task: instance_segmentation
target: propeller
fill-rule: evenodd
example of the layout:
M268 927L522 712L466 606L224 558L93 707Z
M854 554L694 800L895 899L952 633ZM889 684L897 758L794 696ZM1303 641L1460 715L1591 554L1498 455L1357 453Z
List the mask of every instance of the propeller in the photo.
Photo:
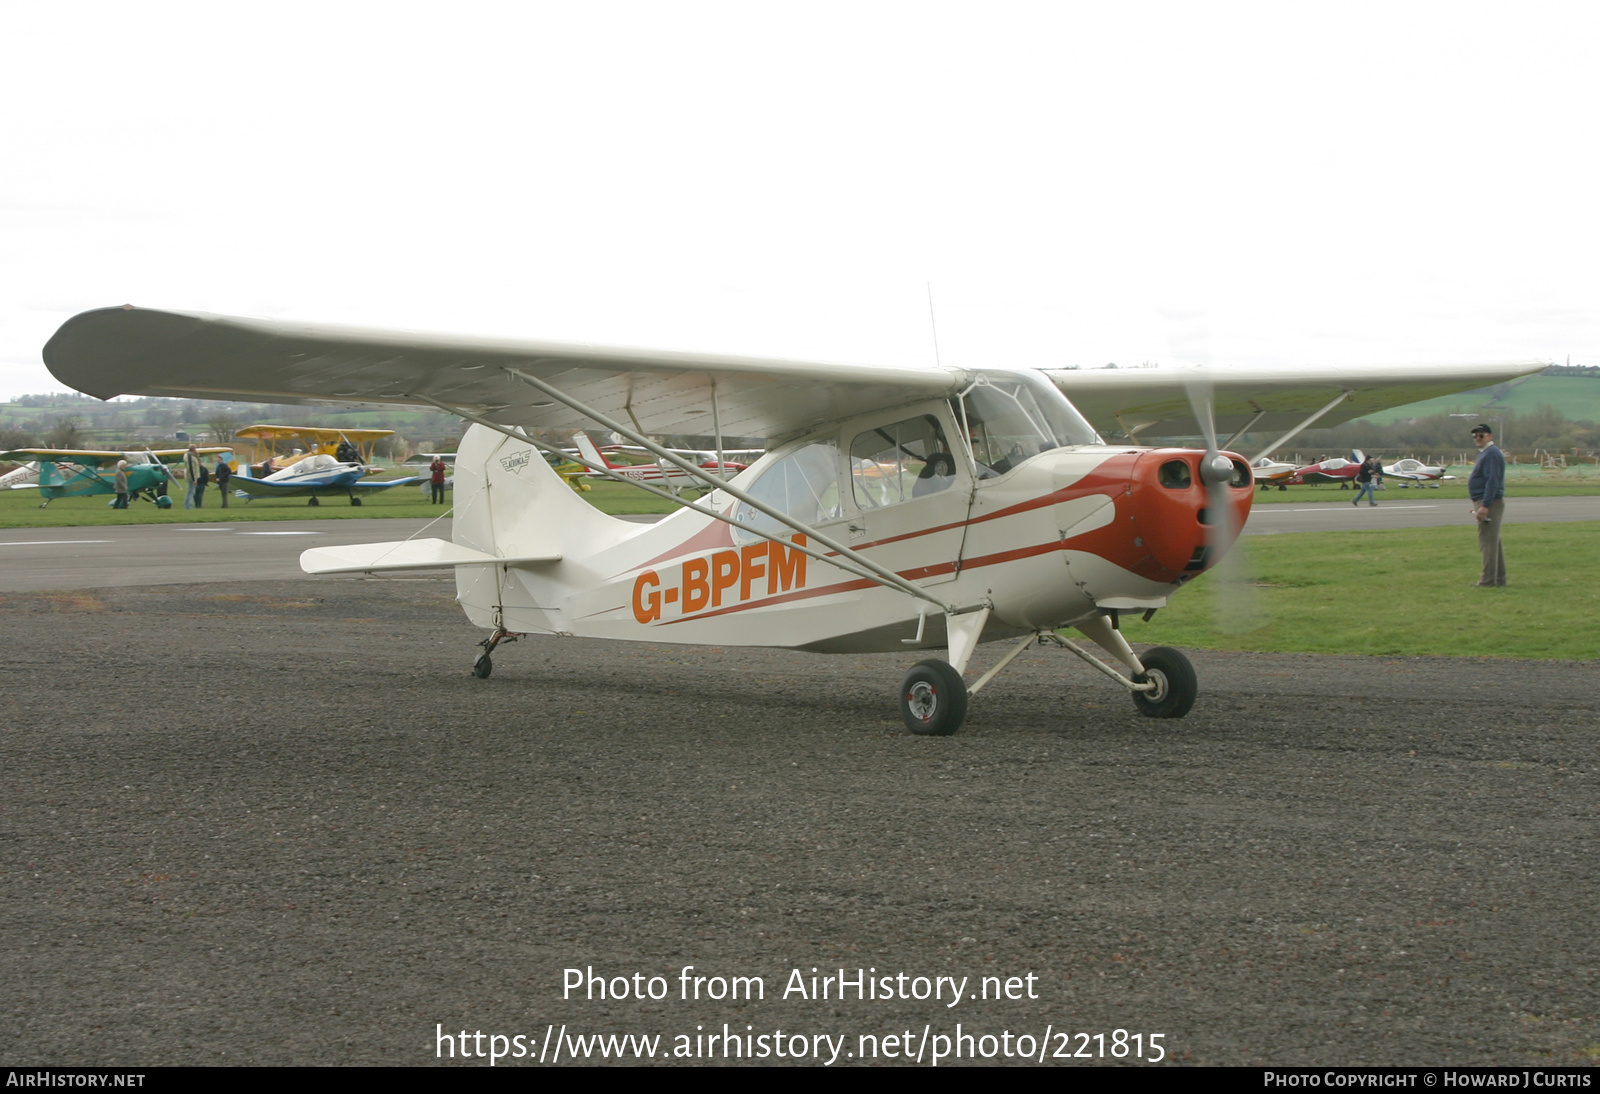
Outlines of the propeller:
M1212 568L1214 623L1220 633L1241 634L1259 630L1268 620L1255 585L1230 492L1231 485L1241 473L1233 460L1221 452L1215 427L1214 390L1203 317L1197 313L1162 312L1176 356L1195 362L1194 374L1184 383L1189 404L1205 443L1205 454L1200 462L1200 476L1208 497L1204 517L1208 558L1222 557ZM1244 468L1245 482L1251 473Z
M1200 462L1200 473L1208 498L1205 514L1208 556L1222 555L1213 567L1215 626L1223 633L1241 634L1259 630L1268 621L1253 580L1230 489L1242 474L1238 464L1220 450L1215 427L1213 387L1209 370L1203 369L1185 384L1189 401L1207 448ZM1251 481L1247 467L1242 473L1244 482Z

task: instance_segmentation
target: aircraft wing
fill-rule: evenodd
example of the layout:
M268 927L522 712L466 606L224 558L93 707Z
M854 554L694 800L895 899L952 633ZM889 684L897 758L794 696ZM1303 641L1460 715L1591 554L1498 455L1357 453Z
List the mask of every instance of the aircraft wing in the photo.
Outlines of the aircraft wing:
M257 497L280 497L303 496L314 493L323 493L331 495L343 495L351 492L368 493L422 481L421 475L377 482L359 481L336 484L289 480L269 481L245 475L236 474L230 477L228 489L236 489Z
M300 440L319 443L334 443L344 438L356 444L393 435L394 430L361 428L345 429L333 427L291 426L264 424L246 426L236 431L235 436L256 440Z
M348 489L360 492L374 492L384 490L392 487L417 483L427 481L429 477L420 475L380 481L363 480L339 489Z
M1190 408L1188 385L1201 378L1213 391L1217 432L1226 435L1242 428L1267 432L1288 430L1343 394L1345 398L1315 422L1320 429L1388 408L1501 383L1548 367L1548 362L1421 366L1269 367L1196 369L1177 367L1045 371L1102 436L1194 436L1203 434Z
M0 461L13 462L30 462L41 461L78 464L85 466L97 467L111 465L125 458L121 451L111 452L96 450L76 450L33 448L0 452Z
M630 421L644 433L711 433L711 383L715 381L718 417L725 435L779 437L877 406L891 406L958 390L962 374L945 368L889 368L572 344L509 341L397 331L376 331L123 307L85 312L66 321L44 348L43 359L60 381L102 399L128 394L283 403L428 405L428 398L527 428L580 428L594 423L501 370L508 366L529 373L617 420Z
M154 456L159 462L167 464L175 464L182 463L187 453L186 447L178 449L150 450L134 450ZM224 446L196 447L197 454L201 456L212 456L225 453L232 454L233 448Z

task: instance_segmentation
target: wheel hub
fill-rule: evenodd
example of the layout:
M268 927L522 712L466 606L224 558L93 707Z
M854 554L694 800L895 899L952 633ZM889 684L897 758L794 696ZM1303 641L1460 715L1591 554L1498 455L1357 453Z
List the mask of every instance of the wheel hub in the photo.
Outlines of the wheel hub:
M931 720L938 706L938 696L933 686L927 682L919 681L909 689L906 697L908 707L915 718L925 723Z
M1148 669L1143 680L1153 686L1145 694L1153 702L1161 702L1166 696L1169 689L1169 683L1166 674L1158 669Z

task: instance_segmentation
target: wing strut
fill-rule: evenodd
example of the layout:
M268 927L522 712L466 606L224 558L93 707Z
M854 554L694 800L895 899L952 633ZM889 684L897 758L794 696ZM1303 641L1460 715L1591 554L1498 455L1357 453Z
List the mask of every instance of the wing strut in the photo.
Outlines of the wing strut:
M567 453L557 447L538 440L515 428L505 426L460 407L453 406L419 393L408 394L447 412L581 465L603 476L650 493L770 541L778 542L778 538L770 532L753 527L737 519L685 501L666 490L625 477L606 467ZM784 546L859 577L901 589L933 604L948 614L964 614L988 606L983 604L957 608L946 604L920 588L891 573L892 581L885 580L882 568L870 563L852 566L858 556L852 551L846 551L845 557L825 553L802 543L787 540ZM771 514L763 504L757 506L788 525L828 546L834 546L827 537L819 536L806 526L777 514ZM622 429L615 430L654 452L666 452L658 446ZM611 429L616 424L593 414L580 404L575 408ZM726 490L743 501L743 492L729 488L723 482L712 482L713 488ZM710 477L691 466L702 480Z
M1322 408L1313 413L1250 459L1251 465L1281 447L1353 394L1352 390L1345 390Z
M1220 445L1221 449L1231 450L1233 443L1243 434L1249 431L1251 427L1265 415L1266 411L1258 409L1256 415L1249 420L1244 426L1239 429ZM1281 445L1283 441L1276 442Z

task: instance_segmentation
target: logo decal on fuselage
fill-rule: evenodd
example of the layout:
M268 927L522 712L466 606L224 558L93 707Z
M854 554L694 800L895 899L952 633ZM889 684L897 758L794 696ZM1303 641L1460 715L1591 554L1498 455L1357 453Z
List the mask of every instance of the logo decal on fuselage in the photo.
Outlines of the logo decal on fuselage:
M736 549L718 550L707 556L686 559L674 574L672 569L664 570L667 581L655 570L644 570L634 581L632 596L633 616L640 625L660 621L665 610L681 619L708 609L724 608L725 601L740 603L801 589L805 586L807 555L781 542L765 540ZM791 542L804 546L806 537L796 534Z
M518 473L531 462L532 449L526 449L501 458L500 462L503 469L509 473Z

